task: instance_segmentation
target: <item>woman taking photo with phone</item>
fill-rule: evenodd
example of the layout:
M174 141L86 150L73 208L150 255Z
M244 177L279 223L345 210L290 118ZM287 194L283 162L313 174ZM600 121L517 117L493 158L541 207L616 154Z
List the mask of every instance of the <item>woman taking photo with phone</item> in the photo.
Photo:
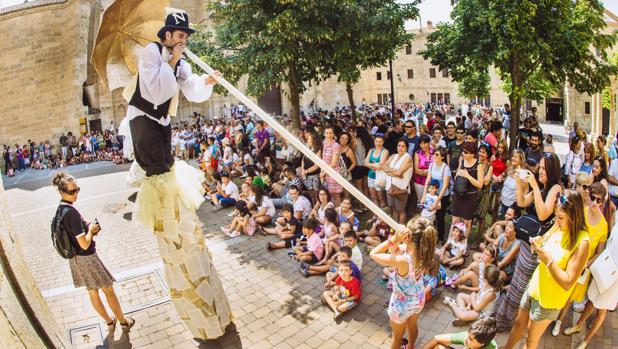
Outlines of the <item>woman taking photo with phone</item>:
M52 183L57 189L61 196L59 211L63 211L62 226L76 250L76 255L69 259L69 263L75 288L84 287L88 290L91 303L96 311L106 322L108 331L113 332L118 320L122 329L127 332L135 323L134 319L125 317L113 287L115 279L103 264L97 255L94 237L98 235L101 229L97 221L87 223L73 205L77 199L80 189L73 177L63 171L54 175ZM112 311L116 317L110 317L100 298L99 289L102 290Z
M569 189L564 191L559 197L556 207L556 222L545 235L530 238L531 251L537 254L539 263L532 276L521 301L514 327L504 348L512 349L522 338L526 330L528 335L525 341L525 349L536 349L542 336L550 323L558 318L560 311L567 303L573 292L577 281L586 265L589 254L589 235L586 229L584 210L584 203L581 195L578 191Z
M531 251L529 238L523 231L523 224L527 221L530 230L537 230L538 235L543 235L551 226L557 197L562 191L560 179L560 161L555 154L545 153L540 162L538 182L529 170L521 168L517 170L517 206L526 208L526 212L518 221L516 225L516 237L521 240L520 250L512 280L507 292L506 297L502 297L496 317L498 332L508 332L512 328L522 296L534 271L538 265L538 261Z

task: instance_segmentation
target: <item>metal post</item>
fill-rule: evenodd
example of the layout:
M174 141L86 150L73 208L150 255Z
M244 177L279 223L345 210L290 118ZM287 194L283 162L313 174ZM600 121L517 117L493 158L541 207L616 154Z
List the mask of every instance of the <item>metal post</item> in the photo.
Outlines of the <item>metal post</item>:
M394 96L395 98L394 89L394 77L392 65L392 61L393 60L389 59L390 79L391 99L391 118L394 118L395 112L395 107Z

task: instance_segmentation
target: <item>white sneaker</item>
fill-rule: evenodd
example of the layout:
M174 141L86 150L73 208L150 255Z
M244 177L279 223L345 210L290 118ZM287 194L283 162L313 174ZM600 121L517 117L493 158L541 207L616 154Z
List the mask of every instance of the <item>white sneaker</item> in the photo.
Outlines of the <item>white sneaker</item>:
M580 313L582 313L584 311L585 307L585 302L574 302L573 305L573 311Z
M234 231L232 232L228 235L228 236L232 238L240 236L242 234L238 231Z
M560 334L561 326L561 322L560 320L556 320L552 330L551 332L552 336L556 337Z
M221 229L223 232L225 234L229 236L230 232L228 228L224 227L221 227Z

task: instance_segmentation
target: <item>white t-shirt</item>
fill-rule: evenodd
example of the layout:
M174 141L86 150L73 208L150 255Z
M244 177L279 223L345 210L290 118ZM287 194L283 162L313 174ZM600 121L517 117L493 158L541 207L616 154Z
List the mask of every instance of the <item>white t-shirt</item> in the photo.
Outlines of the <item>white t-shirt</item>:
M276 210L272 201L272 199L267 196L263 196L262 201L262 205L258 207L258 211L260 211L264 208L266 208L266 214L273 218L276 213Z
M222 189L225 194L229 195L229 197L238 200L239 196L239 190L237 186L234 182L230 180L227 185L226 185L222 183Z
M248 153L244 155L243 159L245 164L249 165L253 165L254 163L253 156L252 158L251 154Z
M358 245L358 244L353 248L352 249L352 254L351 259L352 261L358 268L360 270L362 269L363 259L362 253Z
M429 207L437 202L438 196L427 193L425 199L423 203L424 206L421 212L421 216L425 218L427 218L431 220L435 219L436 211L433 211L429 210Z
M294 202L293 207L295 212L298 211L302 211L303 213L301 218L306 219L309 215L312 209L311 205L308 199L302 195L297 198L298 199Z

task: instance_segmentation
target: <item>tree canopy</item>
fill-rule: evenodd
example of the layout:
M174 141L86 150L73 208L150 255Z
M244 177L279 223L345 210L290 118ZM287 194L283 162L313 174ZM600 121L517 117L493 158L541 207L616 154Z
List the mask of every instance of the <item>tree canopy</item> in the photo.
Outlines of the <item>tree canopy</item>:
M312 83L316 83L337 74L339 81L345 82L350 86L358 81L361 69L382 65L395 56L397 49L412 39L405 32L405 21L417 16L416 1L409 4L399 4L394 0L295 0L259 1L229 0L224 2L214 2L209 5L214 28L200 27L192 39L191 48L223 72L230 81L236 81L242 76L247 76L247 88L250 95L259 96L273 87L287 83L294 127L299 125L300 97Z
M448 69L454 81L462 82L472 78L479 70L495 67L503 81L510 81L509 97L512 105L511 129L519 128L519 112L522 98L540 93L554 86L561 86L567 81L580 92L597 93L610 83L610 76L618 74L618 66L608 61L608 50L616 43L616 34L604 34L603 4L597 0L461 0L455 5L451 14L452 22L438 25L437 30L428 36L427 47L421 54L441 69ZM511 132L511 147L515 144L515 132Z

